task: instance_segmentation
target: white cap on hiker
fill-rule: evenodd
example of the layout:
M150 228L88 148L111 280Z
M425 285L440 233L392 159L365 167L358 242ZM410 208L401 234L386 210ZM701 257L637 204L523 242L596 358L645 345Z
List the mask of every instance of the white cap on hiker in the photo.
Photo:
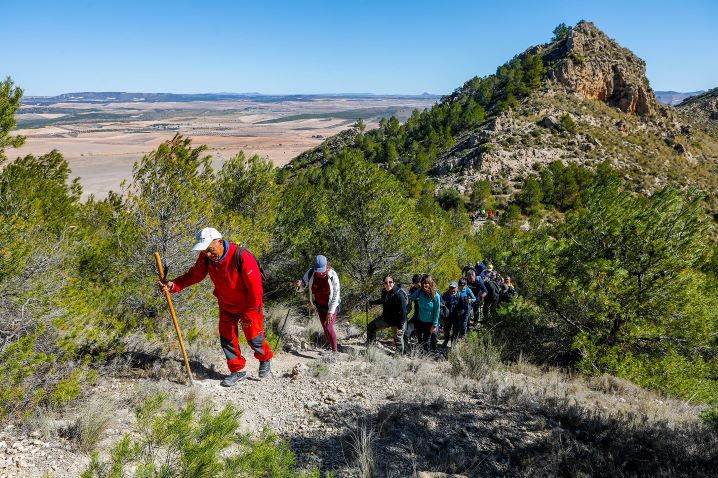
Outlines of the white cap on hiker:
M201 251L206 250L209 245L213 240L223 238L220 232L213 228L209 227L210 228L205 228L198 232L195 236L196 242L192 249L194 251Z

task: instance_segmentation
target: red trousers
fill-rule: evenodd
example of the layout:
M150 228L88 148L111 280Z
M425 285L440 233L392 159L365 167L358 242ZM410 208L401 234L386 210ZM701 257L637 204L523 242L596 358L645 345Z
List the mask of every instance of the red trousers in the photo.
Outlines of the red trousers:
M273 357L273 353L266 339L263 329L263 314L258 314L254 317L249 317L245 314L228 312L220 309L219 320L219 332L221 345L227 360L227 364L230 372L235 372L240 371L245 367L246 361L241 352L239 344L238 327L240 323L247 342L254 351L254 356L261 362L267 361Z

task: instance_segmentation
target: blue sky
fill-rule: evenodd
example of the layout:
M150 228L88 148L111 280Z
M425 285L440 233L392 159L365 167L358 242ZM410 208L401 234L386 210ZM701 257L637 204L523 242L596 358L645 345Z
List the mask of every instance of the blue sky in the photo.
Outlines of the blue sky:
M686 91L718 87L718 0L688 0L672 3L656 1L470 1L260 1L151 1L60 1L0 0L4 45L0 50L0 77L10 76L29 95L46 95L82 91L321 93L325 92L422 93L446 94L469 78L494 72L496 67L529 46L547 41L557 23L575 24L580 19L589 20L647 61L648 76L654 89Z

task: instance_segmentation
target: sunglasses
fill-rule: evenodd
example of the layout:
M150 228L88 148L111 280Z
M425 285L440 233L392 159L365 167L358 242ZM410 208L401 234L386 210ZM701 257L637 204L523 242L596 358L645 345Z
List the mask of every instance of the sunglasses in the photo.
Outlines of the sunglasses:
M395 282L393 281L385 281L382 283L386 285L390 284L392 284Z

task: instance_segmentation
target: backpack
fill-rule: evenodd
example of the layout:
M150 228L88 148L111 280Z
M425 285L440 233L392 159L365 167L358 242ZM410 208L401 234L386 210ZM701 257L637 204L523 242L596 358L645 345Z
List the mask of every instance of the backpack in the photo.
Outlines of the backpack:
M408 294L406 290L400 285L399 284L399 289L404 299L406 307L408 308L410 303L410 299Z
M450 312L449 308L443 300L440 303L440 318L443 319L448 319Z
M267 281L267 275L260 260L250 251L242 246L237 245L234 257L235 265L237 271L241 274L243 263L242 255L243 251L247 251L256 261L259 269L262 281L263 287Z
M500 297L500 288L493 280L489 280L486 284L488 294L487 298L493 301L498 301Z

